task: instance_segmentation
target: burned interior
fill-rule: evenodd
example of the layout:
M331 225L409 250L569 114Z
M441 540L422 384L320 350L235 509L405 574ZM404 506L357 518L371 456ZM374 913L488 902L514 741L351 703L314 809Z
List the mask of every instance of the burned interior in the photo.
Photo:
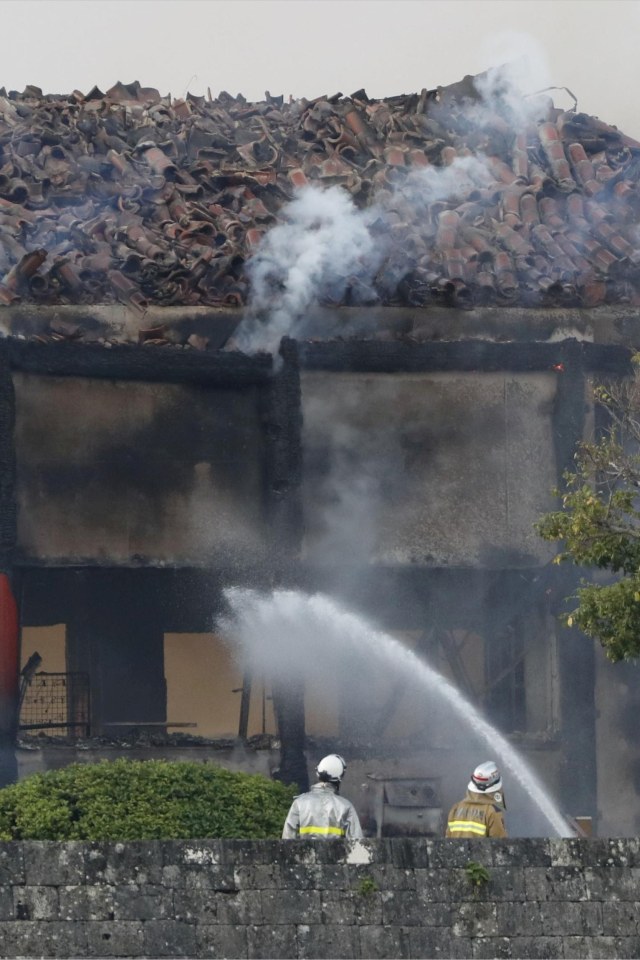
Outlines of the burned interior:
M17 603L21 635L17 763L22 773L71 761L120 751L213 758L302 784L318 751L339 749L350 757L354 795L378 830L385 796L387 830L439 832L438 811L453 798L478 749L429 699L414 699L393 675L358 682L357 670L344 670L332 685L292 684L245 670L218 630L228 587L299 590L336 597L432 664L527 757L569 814L592 816L602 830L634 831L599 772L633 702L632 686L619 703L604 707L613 680L590 643L557 621L579 574L552 564L554 551L534 533L580 441L594 429L590 383L627 375L637 338L640 143L577 108L559 111L546 93L516 104L491 74L417 94L372 101L364 91L306 100L247 102L241 97L171 99L134 83L65 96L0 91L0 554ZM318 268L301 269L313 241L332 249ZM631 790L640 759L631 745L624 791ZM411 804L432 811L417 827Z

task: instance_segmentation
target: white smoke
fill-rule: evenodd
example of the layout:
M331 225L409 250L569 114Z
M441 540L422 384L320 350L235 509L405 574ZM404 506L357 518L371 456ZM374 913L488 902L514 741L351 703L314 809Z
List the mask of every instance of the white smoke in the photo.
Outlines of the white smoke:
M394 213L404 205L424 214L425 224L429 218L429 207L433 202L452 200L459 203L472 191L489 184L493 180L484 157L464 156L443 167L430 166L410 171L404 179L391 189L381 191L373 204L364 210L358 208L347 191L337 185L326 189L316 186L303 187L282 211L283 221L269 231L246 267L251 286L247 310L234 338L234 347L249 353L265 350L275 352L282 337L303 333L310 310L321 301L341 302L348 287L356 279L364 287L370 286L385 258L402 254L402 241L391 229Z
M491 173L485 156L457 156L450 165L441 167L429 166L418 168L410 172L403 183L396 188L395 194L416 207L420 205L424 207L439 201L453 201L457 203L464 201L472 191L487 186L496 180Z
M338 301L342 298L351 278L355 276L372 276L379 263L382 255L368 227L377 216L373 208L361 211L354 205L349 194L337 186L325 190L310 185L300 189L294 199L283 211L284 221L267 233L256 254L246 265L251 287L247 314L235 338L237 347L244 351L274 350L284 335L292 335L310 307L329 294Z
M503 31L491 37L484 45L485 60L500 66L492 67L473 81L482 98L482 105L473 108L474 121L481 122L483 109L498 112L507 117L516 133L524 129L532 121L538 119L540 111L540 99L534 96L550 88L553 82L550 68L544 49L532 36L515 31Z

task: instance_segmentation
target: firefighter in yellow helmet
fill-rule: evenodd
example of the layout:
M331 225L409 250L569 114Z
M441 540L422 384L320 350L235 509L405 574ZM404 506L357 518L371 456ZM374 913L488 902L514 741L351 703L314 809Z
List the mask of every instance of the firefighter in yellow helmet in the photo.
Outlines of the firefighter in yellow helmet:
M294 798L285 822L282 834L282 839L311 838L323 839L362 838L363 834L357 812L351 802L345 798L339 796L340 784L346 770L346 764L342 757L336 754L331 754L323 758L318 765L316 772L318 780L309 791Z
M471 776L465 799L455 804L451 809L448 816L446 832L446 837L462 838L483 837L498 838L507 836L504 820L505 803L501 775L494 761L487 761L476 767Z

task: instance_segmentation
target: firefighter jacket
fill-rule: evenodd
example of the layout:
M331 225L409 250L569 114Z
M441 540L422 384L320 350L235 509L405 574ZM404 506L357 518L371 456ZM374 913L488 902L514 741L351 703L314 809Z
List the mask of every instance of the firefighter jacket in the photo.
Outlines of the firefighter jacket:
M452 807L448 816L446 836L458 838L487 837L506 837L503 810L498 801L502 800L501 794L483 794L467 791L466 798Z
M286 819L282 834L282 839L291 839L311 837L320 839L353 838L361 838L363 834L357 813L352 803L338 794L333 784L322 782L314 784L308 792L295 797Z

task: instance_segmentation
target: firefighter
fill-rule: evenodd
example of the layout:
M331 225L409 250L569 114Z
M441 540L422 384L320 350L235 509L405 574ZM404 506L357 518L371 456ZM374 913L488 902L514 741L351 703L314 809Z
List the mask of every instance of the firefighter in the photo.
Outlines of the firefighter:
M346 764L343 758L335 753L323 758L317 766L316 773L318 782L313 785L309 791L294 798L285 822L282 834L282 839L311 838L323 839L362 838L363 834L357 812L351 802L339 795L340 785L346 769Z
M500 772L493 761L487 761L476 767L471 776L465 799L455 804L449 812L445 836L459 838L486 837L507 837L503 812L506 808Z

